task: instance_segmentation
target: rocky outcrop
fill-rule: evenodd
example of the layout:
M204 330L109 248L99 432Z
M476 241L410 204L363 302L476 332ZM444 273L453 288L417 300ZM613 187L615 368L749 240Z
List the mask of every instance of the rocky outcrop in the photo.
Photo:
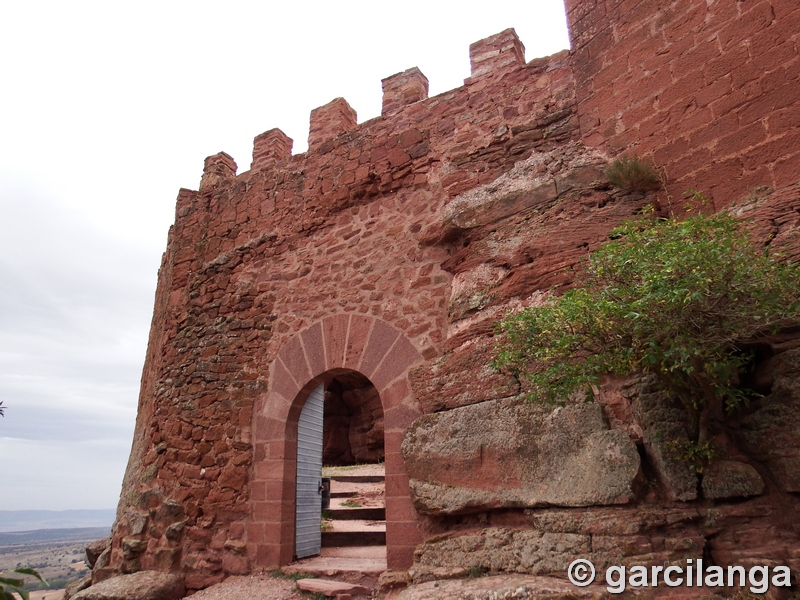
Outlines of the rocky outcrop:
M584 506L627 503L634 499L633 483L639 471L640 461L636 448L624 432L609 430L603 418L601 406L594 404L577 404L554 408L517 400L487 402L421 417L411 425L403 441L402 449L415 508L423 514L455 514L499 508L549 506Z
M96 584L72 596L72 600L178 600L184 596L185 590L183 582L179 576L152 571L141 571L136 573L111 578Z
M526 527L494 527L433 537L418 547L415 557L415 572L419 578L428 569L459 566L481 570L563 576L571 562L578 558L585 558L596 564L657 564L703 554L706 543L698 527L703 521L703 511L694 508L676 509L596 508L582 511L552 510L528 511Z
M92 583L92 579L91 575L88 575L76 581L75 581L66 587L64 594L63 600L70 600L78 593L90 587Z
M738 437L747 453L757 460L764 462L780 489L787 492L800 492L800 430L797 426L800 421L800 349L794 349L775 356L767 367L772 379L771 393L762 400L761 407L741 421Z
M514 524L457 530L431 537L417 548L413 573L416 581L426 581L449 569L466 568L476 572L486 571L523 573L563 577L569 564L577 558L589 559L596 565L653 565L674 564L689 558L707 557L716 565L743 564L785 564L796 572L800 564L796 549L798 527L793 518L800 506L798 499L790 499L787 504L777 506L764 497L739 503L711 506L663 504L575 509L538 509L525 511L525 519ZM778 531L770 524L779 523Z
M595 405L536 406L512 399L526 391L524 382L491 369L493 325L510 310L535 305L573 285L587 254L607 242L611 229L650 204L663 215L683 209L679 193L688 187L707 190L714 211L767 183L778 191L758 193L735 209L755 219L758 238L793 259L800 257L796 87L793 11L776 3L687 2L669 9L640 1L634 14L605 2L566 1L574 49L526 63L521 43L511 29L471 46L472 76L459 88L428 99L426 78L415 69L385 79L382 116L360 124L343 98L312 111L308 152L291 156L291 140L277 129L256 137L251 170L237 174L234 159L223 152L207 159L199 191L181 190L159 280L134 441L110 548L97 559L92 581L145 569L182 573L188 590L199 590L233 575L289 563L293 552L295 431L305 386L359 372L375 386L346 384L339 395L329 387L327 462L386 459L387 557L390 568L405 568L422 532L454 531L457 537L439 538L420 550L419 560L478 560L507 569L555 569L578 550L616 559L662 562L707 551L718 561L794 560L799 532L782 516L796 511L800 487L799 360L777 356L773 389L724 441L740 442L728 458L737 461L708 471L699 500L697 474L669 451L668 442L693 438L683 409L659 391L622 386ZM610 156L637 150L663 168L665 189L647 196L612 189L603 172ZM764 23L788 41L775 49L781 68L759 68L775 44L755 43ZM665 89L662 75L641 79L640 62L657 57L652 67L689 73ZM765 498L740 500L760 492L759 473L767 484ZM731 73L747 93L731 96ZM707 43L731 35L743 44ZM640 42L642 30L660 33Z

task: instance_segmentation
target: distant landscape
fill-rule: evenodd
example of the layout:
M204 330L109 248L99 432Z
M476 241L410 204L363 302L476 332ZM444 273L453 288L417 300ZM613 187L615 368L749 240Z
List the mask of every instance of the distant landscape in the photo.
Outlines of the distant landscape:
M116 511L112 509L93 510L41 511L35 510L13 511L0 511L0 572L20 567L35 568L50 582L53 589L63 588L70 582L85 576L89 572L85 563L85 548L90 542L109 537Z
M106 527L110 529L113 524L116 513L116 509L101 509L89 510L70 510L58 511L36 510L18 510L14 511L0 510L0 532L11 532L30 531L42 529L68 529L94 527Z

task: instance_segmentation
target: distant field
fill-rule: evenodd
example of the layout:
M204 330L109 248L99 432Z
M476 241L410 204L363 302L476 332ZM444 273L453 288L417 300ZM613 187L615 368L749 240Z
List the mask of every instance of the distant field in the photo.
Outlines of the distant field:
M52 584L54 588L63 588L69 582L79 579L88 573L85 563L85 547L92 541L109 537L111 529L110 527L91 527L67 529L49 529L21 532L10 532L0 533L0 572L20 567L34 568ZM31 600L38 600L43 597L51 598L43 591L31 594Z

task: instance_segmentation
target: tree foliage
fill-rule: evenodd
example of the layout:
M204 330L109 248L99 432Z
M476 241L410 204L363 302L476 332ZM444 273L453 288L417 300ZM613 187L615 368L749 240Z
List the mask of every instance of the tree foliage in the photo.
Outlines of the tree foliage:
M602 375L653 374L662 388L677 394L694 415L715 416L746 403L755 393L738 387L739 375L752 358L742 347L798 319L800 304L800 268L780 263L750 240L738 220L728 215L698 216L683 220L644 218L626 222L611 233L614 239L591 254L579 285L542 306L527 308L502 320L495 368L505 367L530 381L533 395L551 400L562 400L579 390L590 394Z
M0 600L17 600L13 594L19 594L22 600L29 600L29 592L23 588L26 582L22 579L14 577L8 577L5 573L0 576ZM46 585L47 583L38 572L33 569L27 568L16 568L11 573L33 576Z

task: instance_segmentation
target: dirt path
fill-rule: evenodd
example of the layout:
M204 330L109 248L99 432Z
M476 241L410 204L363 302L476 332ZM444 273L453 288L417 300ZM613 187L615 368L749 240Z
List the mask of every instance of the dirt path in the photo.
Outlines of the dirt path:
M210 587L189 597L193 600L240 600L247 599L270 600L295 600L307 597L297 590L294 581L290 579L275 578L268 576L251 576L247 577L232 577L219 584Z

